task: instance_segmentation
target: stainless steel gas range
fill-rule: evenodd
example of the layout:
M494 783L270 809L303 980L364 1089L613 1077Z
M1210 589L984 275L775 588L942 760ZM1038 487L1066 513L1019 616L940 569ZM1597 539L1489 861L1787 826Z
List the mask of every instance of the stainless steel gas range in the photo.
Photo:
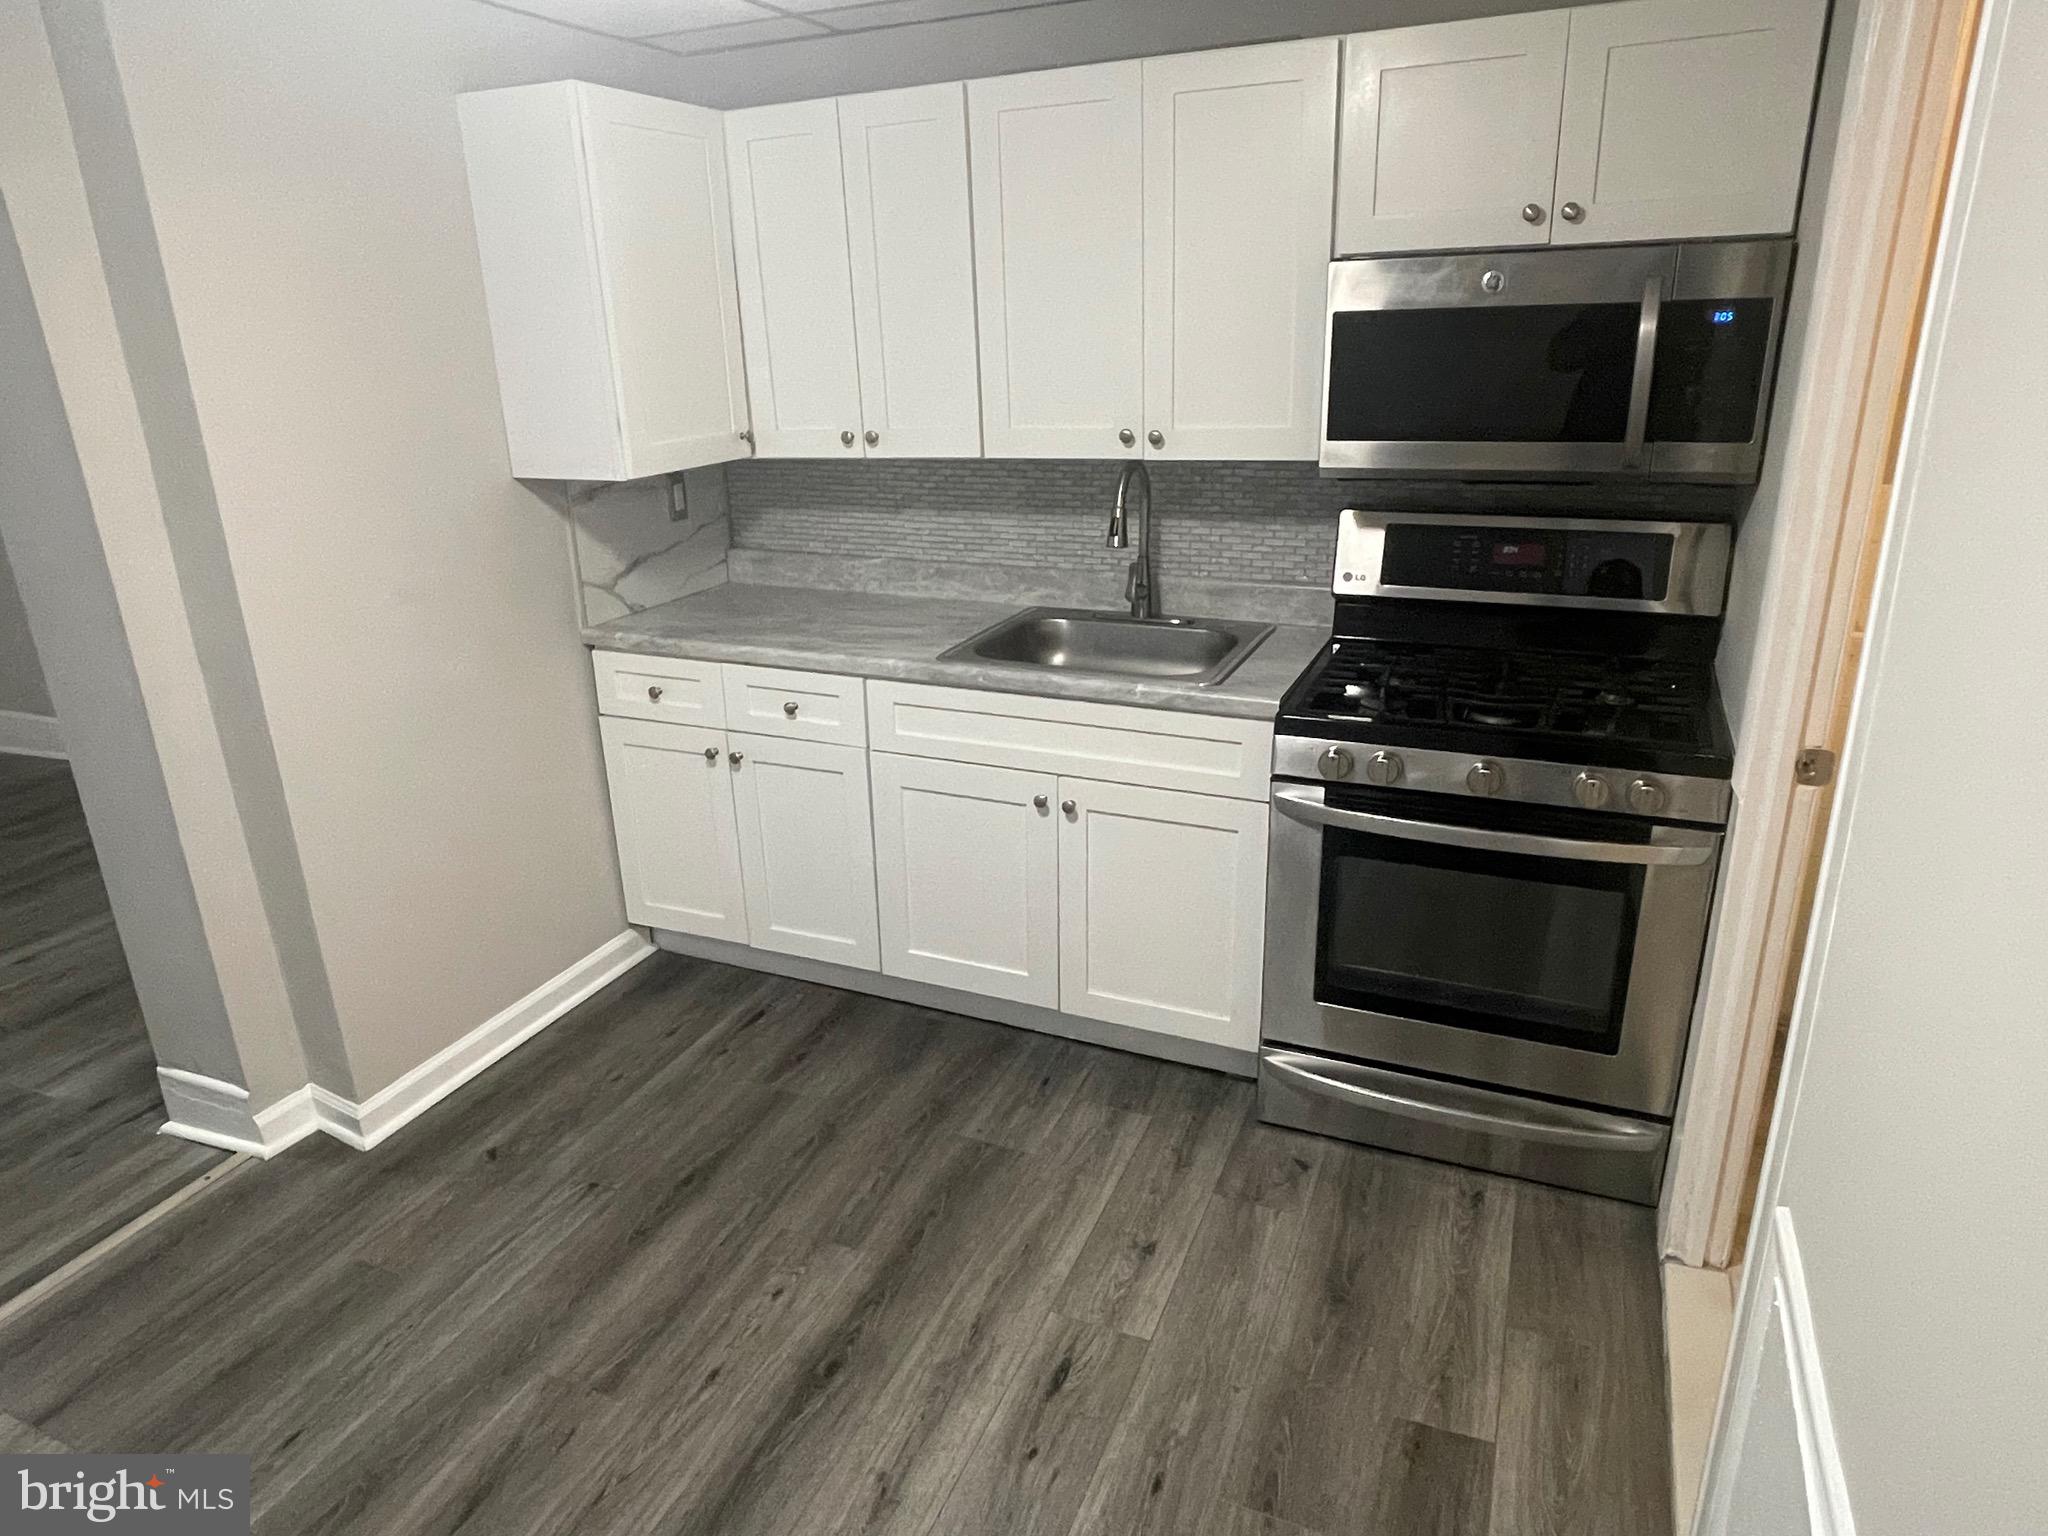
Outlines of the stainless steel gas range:
M1711 674L1730 553L1727 528L1714 524L1346 511L1338 539L1333 640L1286 696L1276 727L1259 1107L1267 1121L1649 1204L1658 1194L1729 804L1732 749Z

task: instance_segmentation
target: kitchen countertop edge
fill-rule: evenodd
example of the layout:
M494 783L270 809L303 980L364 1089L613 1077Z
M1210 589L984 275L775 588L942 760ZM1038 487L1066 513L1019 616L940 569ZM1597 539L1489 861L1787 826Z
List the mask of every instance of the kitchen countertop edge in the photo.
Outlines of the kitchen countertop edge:
M1167 710L1213 716L1271 721L1287 689L1328 640L1326 630L1279 623L1228 678L1212 686L1072 673L991 663L937 660L943 651L1032 604L728 584L581 629L585 645L595 650L769 667Z

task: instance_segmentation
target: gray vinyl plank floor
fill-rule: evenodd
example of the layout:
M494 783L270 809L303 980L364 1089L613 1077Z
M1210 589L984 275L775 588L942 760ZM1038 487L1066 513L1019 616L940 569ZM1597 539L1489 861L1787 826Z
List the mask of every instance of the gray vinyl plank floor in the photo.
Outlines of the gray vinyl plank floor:
M1656 1272L1649 1212L1265 1127L1242 1081L664 953L623 978L370 1154L321 1138L222 1180L0 1332L0 1439L93 1449L226 1450L253 1456L256 1530L267 1533L904 1533L908 1536L1352 1536L1661 1536L1670 1526Z
M26 1289L224 1159L227 1154L156 1134L165 1119L151 1050L78 799L66 763L0 754L0 1303Z

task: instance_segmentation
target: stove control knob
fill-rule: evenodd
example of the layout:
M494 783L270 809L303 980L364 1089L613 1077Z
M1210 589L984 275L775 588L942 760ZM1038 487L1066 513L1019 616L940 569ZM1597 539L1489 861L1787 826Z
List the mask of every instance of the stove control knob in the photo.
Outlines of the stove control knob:
M1611 798L1611 787L1606 780L1590 772L1580 772L1573 781L1573 791L1575 799L1580 806L1590 810L1598 810L1607 806Z
M1354 756L1350 751L1342 747L1333 746L1324 751L1317 760L1317 770L1325 779L1338 780L1348 778L1354 766Z
M1481 760L1472 766L1465 777L1468 790L1475 795L1490 796L1497 794L1505 785L1505 772L1497 763Z
M1396 784L1403 777L1404 765L1400 756L1384 751L1377 751L1367 760L1364 771L1367 782L1379 786L1388 786Z
M1661 812L1667 806L1668 794L1664 787L1655 781L1647 778L1639 778L1629 784L1626 794L1630 809L1641 814L1651 815Z

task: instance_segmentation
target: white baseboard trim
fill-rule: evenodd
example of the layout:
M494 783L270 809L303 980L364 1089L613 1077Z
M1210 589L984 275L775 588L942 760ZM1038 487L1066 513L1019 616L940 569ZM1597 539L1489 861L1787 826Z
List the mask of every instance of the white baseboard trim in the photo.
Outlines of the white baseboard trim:
M322 1130L359 1150L369 1150L610 982L657 952L638 930L628 929L583 957L423 1063L358 1104L314 1085L307 1089Z
M67 756L58 722L55 718L21 711L0 710L0 753L6 753L64 760Z
M308 1088L303 1088L259 1112L250 1111L248 1090L237 1085L181 1069L158 1067L158 1079L169 1119L159 1132L199 1143L269 1159L318 1129Z
M628 928L360 1104L310 1083L258 1113L249 1113L247 1090L193 1073L160 1067L159 1077L171 1117L163 1132L206 1144L268 1158L319 1130L358 1150L369 1150L593 994L658 951L640 931Z

